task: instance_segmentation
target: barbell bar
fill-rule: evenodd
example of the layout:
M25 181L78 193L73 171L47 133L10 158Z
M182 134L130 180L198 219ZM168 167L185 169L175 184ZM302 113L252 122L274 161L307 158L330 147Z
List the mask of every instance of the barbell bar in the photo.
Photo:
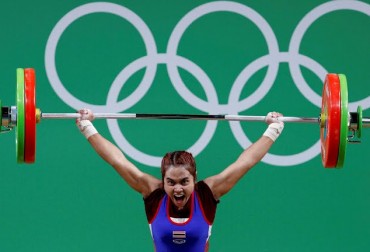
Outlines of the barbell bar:
M145 114L123 113L94 113L95 119L170 119L183 120L187 119L194 120L216 120L239 121L264 121L266 116L254 116L232 115L205 115L183 114ZM75 119L81 116L79 113L41 113L40 116L41 119ZM280 120L286 122L309 123L318 123L320 118L306 117L281 117Z
M346 152L347 143L359 143L362 135L362 128L370 127L370 118L363 117L361 105L358 107L356 112L348 112L348 90L346 76L342 74L328 73L326 76L322 92L322 104L319 117L290 117L286 116L278 118L282 121L298 123L314 123L319 124L320 128L321 153L322 163L325 168L339 168L343 166ZM40 109L36 107L36 83L35 70L32 68L18 68L16 71L16 106L3 107L0 99L0 106L1 110L0 115L0 133L7 133L16 127L16 155L18 163L35 163L36 149L36 124L42 120L55 119L75 119L80 117L80 113L43 113ZM244 121L264 121L266 116L228 115L214 115L208 114L204 115L184 114L144 114L122 113L94 113L95 119L138 119L211 120Z

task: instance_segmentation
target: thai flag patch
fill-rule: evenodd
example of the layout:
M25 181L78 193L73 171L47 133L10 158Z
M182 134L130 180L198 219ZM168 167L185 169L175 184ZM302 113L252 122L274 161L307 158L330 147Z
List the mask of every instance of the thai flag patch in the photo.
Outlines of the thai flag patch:
M184 244L186 241L186 231L173 231L172 233L173 241L174 243L179 244Z

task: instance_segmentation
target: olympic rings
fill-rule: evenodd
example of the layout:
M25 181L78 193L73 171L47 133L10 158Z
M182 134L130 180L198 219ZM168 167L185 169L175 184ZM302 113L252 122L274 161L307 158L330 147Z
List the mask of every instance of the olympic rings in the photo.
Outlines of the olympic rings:
M277 76L280 63L288 63L291 75L295 84L304 97L317 107L321 107L321 96L312 90L304 79L300 67L303 66L309 69L324 82L327 70L313 59L305 55L300 54L299 50L302 39L311 25L324 15L339 10L351 10L361 12L370 16L370 5L362 2L343 0L321 4L305 15L295 28L287 52L281 52L274 32L267 21L256 11L243 4L229 1L219 1L203 4L188 12L176 25L169 39L166 53L158 53L154 37L149 28L141 18L129 9L117 4L102 2L84 4L74 9L61 18L52 31L47 42L45 54L45 64L47 76L55 92L65 103L74 108L88 107L97 112L106 111L121 112L130 108L142 99L151 87L159 64L165 64L170 79L176 91L188 104L201 111L211 114L219 113L236 114L246 110L261 101L270 90ZM59 78L55 63L55 53L60 38L64 31L77 20L85 15L101 12L113 14L127 20L136 28L143 39L147 54L140 57L122 69L113 82L107 96L106 105L97 105L86 103L73 96L64 86ZM184 33L199 18L217 12L229 12L237 14L253 22L261 32L266 41L269 52L247 65L240 73L232 84L227 104L220 104L214 84L206 72L191 60L179 55L177 49ZM144 153L136 148L126 140L121 131L116 120L109 120L108 127L115 141L131 158L148 166L158 167L161 158ZM301 153L289 155L276 155L268 153L262 162L278 166L286 166L303 164L320 154L320 139L315 144ZM208 121L199 139L187 149L196 156L204 150L214 135L217 127L217 121ZM190 73L198 80L205 92L207 100L203 100L195 95L187 88L178 72L178 68L182 68ZM258 71L264 67L268 67L267 73L260 86L247 98L240 100L241 91L250 78ZM118 95L123 86L132 75L144 68L146 69L143 79L134 92L123 100L118 101ZM240 122L229 122L234 136L239 145L244 148L252 143L241 127ZM365 109L370 108L370 96L358 101L349 103L349 109L354 110L360 104Z

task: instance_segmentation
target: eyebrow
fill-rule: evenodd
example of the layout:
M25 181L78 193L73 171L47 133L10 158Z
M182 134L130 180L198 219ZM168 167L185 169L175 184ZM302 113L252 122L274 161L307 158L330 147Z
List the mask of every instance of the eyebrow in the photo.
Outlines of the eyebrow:
M188 176L186 177L181 178L177 181L182 181L187 180L190 178ZM166 181L174 181L175 183L176 180L169 177L168 178L167 176Z

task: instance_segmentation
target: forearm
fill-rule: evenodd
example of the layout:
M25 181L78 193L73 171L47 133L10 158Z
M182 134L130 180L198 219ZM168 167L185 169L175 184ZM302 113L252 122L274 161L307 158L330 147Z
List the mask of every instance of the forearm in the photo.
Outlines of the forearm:
M266 153L267 153L274 142L273 140L266 136L261 136L261 138L244 150L239 156L236 161L231 164L224 170L220 173L214 176L205 179L205 181L211 189L216 199L218 199L230 191L241 178L263 158Z
M250 169L260 161L267 153L280 134L283 129L283 124L277 123L271 123L261 137L254 143L243 151L235 163L237 168L241 169L241 176L243 175Z
M89 142L96 152L108 163L113 166L118 166L116 165L120 163L124 163L128 162L124 155L116 146L99 134L94 126L91 121L87 120L77 120L77 125L81 132Z
M246 172L260 161L267 153L273 144L274 142L272 139L266 136L261 136L259 140L258 140L242 152L236 161L245 174L245 172Z
M88 138L89 143L90 143L93 148L106 162L112 166L116 166L120 163L124 163L128 162L128 161L124 155L116 146L99 134L97 133Z
M209 185L211 189L214 194L215 198L219 198L231 190L239 180L265 156L281 133L285 125L281 122L270 122L268 127L261 137L254 143L243 151L235 161L219 174L206 179L205 182Z
M91 111L87 109L83 109L79 111L82 117L76 120L76 124L80 131L89 142L99 156L114 168L117 172L131 187L145 196L160 186L161 181L152 176L141 171L131 162L127 159L122 151L115 145L100 135L91 122L94 118L94 117Z
M239 156L236 161L223 171L225 177L230 187L234 186L240 178L241 178L260 161L264 157L271 147L274 141L269 138L270 137L262 136L258 140L243 151Z
M149 194L158 183L156 179L149 176L149 175L142 172L132 163L127 159L121 150L109 141L99 134L95 134L87 139L91 145L100 157L113 167L120 176L135 190L145 196ZM154 182L152 185L150 181Z
M143 188L139 186L140 179L144 176L142 172L138 169L129 161L126 158L122 151L112 143L99 134L91 122L87 120L78 120L77 124L81 132L89 142L99 156L114 168L127 183L136 190L142 192Z

